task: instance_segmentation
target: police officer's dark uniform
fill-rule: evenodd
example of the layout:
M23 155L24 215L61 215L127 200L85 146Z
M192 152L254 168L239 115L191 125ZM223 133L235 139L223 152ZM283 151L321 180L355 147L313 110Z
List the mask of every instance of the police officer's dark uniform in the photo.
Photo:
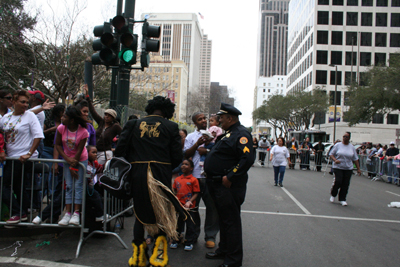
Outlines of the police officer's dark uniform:
M254 160L253 155L254 152L253 147L252 137L249 131L238 121L229 127L223 135L219 136L216 143L212 149L208 154L205 161L205 169L207 182L211 195L213 198L218 212L220 225L220 241L218 249L214 252L210 252L206 254L206 258L213 259L224 259L224 263L220 266L238 267L242 265L243 253L241 215L241 206L245 198L248 176L247 172L252 165ZM241 115L240 111L229 104L221 103L221 109L218 115L229 114L236 116ZM225 187L222 183L222 176L226 176L232 184L230 188Z

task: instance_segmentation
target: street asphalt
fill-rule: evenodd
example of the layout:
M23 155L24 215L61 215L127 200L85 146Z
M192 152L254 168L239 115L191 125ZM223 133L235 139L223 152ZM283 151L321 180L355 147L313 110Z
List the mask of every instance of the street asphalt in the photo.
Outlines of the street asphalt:
M374 183L364 176L353 175L347 200L349 206L343 207L337 202L329 203L331 185L333 176L322 172L308 171L294 170L286 170L282 188L273 185L273 168L256 166L250 169L247 196L242 208L244 255L243 267L266 266L398 266L400 258L400 209L391 208L387 205L394 201L400 202L400 187L378 181ZM125 227L119 234L129 247L126 251L114 236L94 235L83 244L79 258L74 259L79 236L77 230L67 230L58 235L46 234L32 237L0 238L0 266L54 266L71 266L75 264L86 266L126 266L132 251L130 243L132 238L133 216L125 219ZM205 253L213 250L205 248L203 234L191 252L185 252L182 246L175 250L169 249L170 266L175 267L191 266L209 267L218 266L222 261L205 259ZM11 258L14 248L2 249L10 246L17 240L24 241L17 251L17 255ZM12 258L21 260L11 263L5 263ZM42 260L30 265L29 259ZM44 241L50 241L50 244L39 246ZM204 220L204 207L200 211ZM42 264L41 261L50 261ZM0 233L6 229L0 229Z

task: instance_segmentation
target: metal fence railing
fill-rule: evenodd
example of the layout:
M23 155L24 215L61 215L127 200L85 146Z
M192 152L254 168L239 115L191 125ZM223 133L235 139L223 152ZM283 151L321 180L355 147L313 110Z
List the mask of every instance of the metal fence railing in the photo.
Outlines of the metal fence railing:
M119 223L123 227L125 213L133 208L132 203L125 203L121 200L110 197L104 190L103 201L103 214L102 231L95 231L84 239L84 234L89 232L88 223L85 219L87 214L87 205L91 199L93 191L88 190L87 180L84 176L82 192L82 202L80 214L80 221L79 225L59 225L58 223L64 212L66 187L65 184L65 176L60 165L58 176L54 169L48 166L52 164L66 164L64 160L38 158L34 159L30 159L24 164L19 164L19 158L7 158L4 168L12 168L0 178L0 225L26 226L35 227L54 227L79 229L79 238L76 253L76 258L79 256L83 242L95 233L101 233L115 236L126 249L127 247L117 233L108 231L107 228L112 220L115 220L114 226ZM75 179L72 179L72 200L74 200ZM80 163L79 164L86 174L86 168L84 164ZM13 216L17 216L19 220L9 220ZM53 178L49 181L48 177L51 172ZM17 170L18 166L22 166L22 170ZM96 217L91 217L94 222ZM15 175L20 172L22 175Z
M388 182L399 183L399 170L396 166L400 166L399 160L389 159L384 157L380 158L374 156L370 158L366 155L359 155L360 167L361 171L365 174L365 173L370 177L372 181L382 180Z

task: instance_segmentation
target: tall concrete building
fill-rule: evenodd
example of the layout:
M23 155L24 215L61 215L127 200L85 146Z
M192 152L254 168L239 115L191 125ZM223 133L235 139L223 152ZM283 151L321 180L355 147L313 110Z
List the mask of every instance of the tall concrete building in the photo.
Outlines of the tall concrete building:
M259 7L259 32L257 58L257 77L271 77L275 75L286 75L287 61L287 45L288 23L288 14L289 0L260 0Z
M332 138L334 128L333 124L335 85L335 79L337 83L337 92L336 96L337 112L337 122L336 137L340 137L345 131L352 131L352 142L369 141L387 143L395 139L395 129L399 128L399 114L395 112L386 116L375 114L371 124L361 122L355 126L349 128L343 116L349 108L347 101L347 86L356 81L363 85L365 73L371 65L387 65L391 54L400 51L400 0L291 0L289 8L288 84L288 92L290 93L302 90L311 90L317 87L323 88L330 95L330 112L323 114L318 121L321 130L325 130Z
M207 35L203 33L200 54L200 76L199 85L200 93L205 95L208 96L210 95L210 83L211 69L212 47L212 41L208 39L208 35Z
M212 98L210 98L209 107L209 113L211 114L215 114L220 111L220 106L221 102L227 103L233 105L235 101L234 98L230 97L229 94L228 87L225 85L220 85L219 82L211 82L210 89L210 95L212 95Z

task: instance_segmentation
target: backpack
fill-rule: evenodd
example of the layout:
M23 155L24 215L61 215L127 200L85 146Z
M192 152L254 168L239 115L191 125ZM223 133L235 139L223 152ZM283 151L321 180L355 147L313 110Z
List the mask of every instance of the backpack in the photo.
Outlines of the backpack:
M132 192L131 187L132 185L129 179L129 174L132 167L130 163L122 157L114 157L106 162L103 172L103 176L100 176L99 181L102 185L105 190L111 195L119 199L127 200L132 198Z

